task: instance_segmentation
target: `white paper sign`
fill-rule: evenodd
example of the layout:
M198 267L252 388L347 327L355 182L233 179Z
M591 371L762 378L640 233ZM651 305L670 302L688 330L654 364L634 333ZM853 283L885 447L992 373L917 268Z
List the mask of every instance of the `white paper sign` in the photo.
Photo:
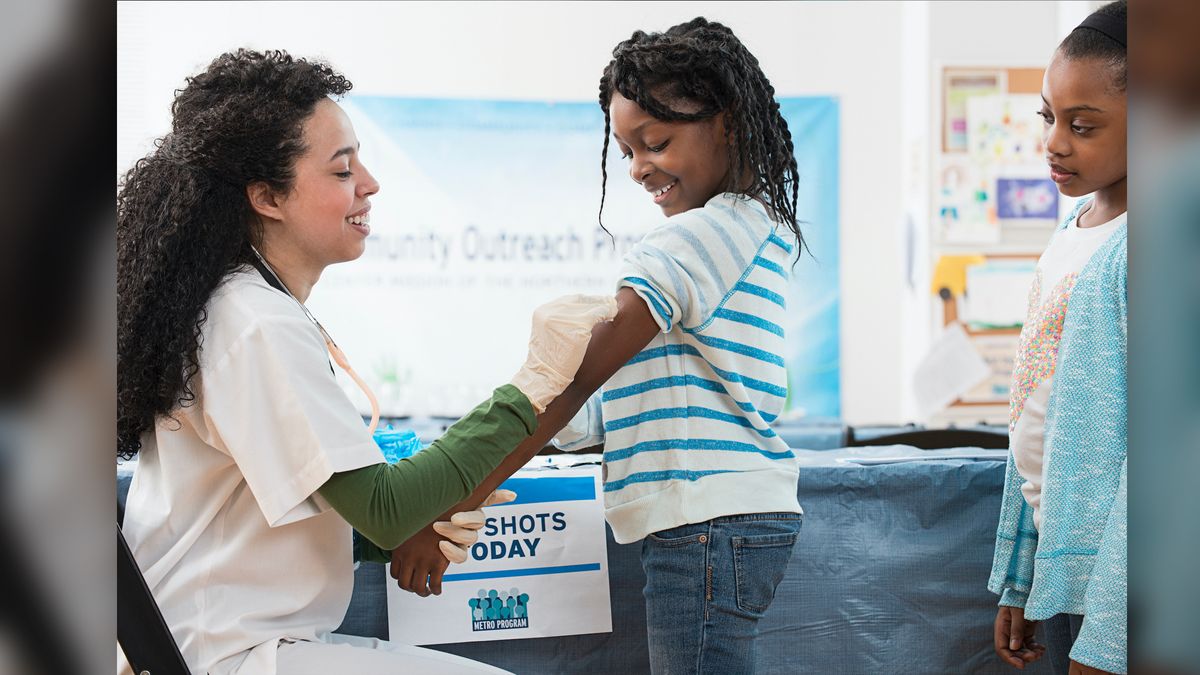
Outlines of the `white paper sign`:
M487 521L466 562L450 566L443 578L442 595L423 598L388 583L388 608L390 639L407 644L421 645L517 639L608 632L612 630L611 610L600 467L594 466L557 470L521 470L501 486L518 494L516 502L486 508Z

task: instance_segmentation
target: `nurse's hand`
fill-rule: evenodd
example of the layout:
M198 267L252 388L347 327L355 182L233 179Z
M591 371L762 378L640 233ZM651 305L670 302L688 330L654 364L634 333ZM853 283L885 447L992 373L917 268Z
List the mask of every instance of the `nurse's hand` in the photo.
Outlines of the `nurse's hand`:
M538 415L571 383L583 360L595 324L613 319L618 311L615 296L575 294L561 297L539 306L534 312L527 361L511 381L530 401Z
M399 587L422 597L441 594L442 579L449 562L439 548L442 538L431 525L423 528L392 551L392 558L390 568L390 576L396 580Z
M482 508L516 500L517 494L509 490L496 490L491 493L478 509L454 513L449 521L438 521L433 524L433 529L446 539L438 543L440 550L450 563L461 563L467 561L469 548L478 540L478 532L486 524L486 516Z

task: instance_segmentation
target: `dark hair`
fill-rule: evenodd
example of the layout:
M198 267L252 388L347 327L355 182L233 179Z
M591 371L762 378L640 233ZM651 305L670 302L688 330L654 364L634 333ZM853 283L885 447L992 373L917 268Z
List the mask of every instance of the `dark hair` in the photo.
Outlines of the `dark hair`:
M262 181L280 193L292 189L294 162L305 150L301 128L320 100L348 92L353 84L326 64L295 58L282 51L255 52L243 49L217 57L204 72L188 79L173 101L171 132L156 141L156 150L136 162L124 177L117 195L118 297L118 455L131 458L141 447L140 436L161 417L196 399L190 383L198 371L200 336L209 297L224 277L239 266L252 261L252 246L261 240L260 224L245 195L248 183Z
M737 189L750 197L762 197L774 219L786 225L798 239L797 258L805 245L796 217L798 171L790 132L774 96L775 92L756 59L727 26L700 17L672 27L663 33L646 33L639 30L613 48L613 58L604 69L599 88L599 101L605 117L604 142L601 161L602 183L601 215L605 198L607 174L606 164L611 126L609 105L614 91L637 104L654 118L664 121L701 121L725 113L727 136L733 148L728 189ZM700 106L695 113L680 112L671 106L681 100ZM749 170L754 178L748 189L732 184Z
M1096 59L1107 62L1114 72L1114 87L1121 92L1126 91L1127 77L1127 47L1119 41L1099 30L1080 25L1073 30L1059 45L1058 50L1067 60ZM1107 22L1118 24L1123 31L1127 23L1127 0L1117 0L1101 7L1094 12L1091 17L1108 17Z

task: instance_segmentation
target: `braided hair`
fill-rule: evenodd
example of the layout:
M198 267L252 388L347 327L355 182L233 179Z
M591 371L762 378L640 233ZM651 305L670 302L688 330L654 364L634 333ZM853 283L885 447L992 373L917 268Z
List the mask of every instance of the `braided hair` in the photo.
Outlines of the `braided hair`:
M262 180L276 192L285 193L294 185L294 163L305 151L301 129L321 99L347 93L353 84L326 64L294 58L283 51L256 52L243 49L217 57L204 72L189 78L172 103L172 130L154 143L157 149L136 162L120 182L117 200L118 382L118 455L131 458L141 447L140 437L160 417L196 400L190 383L199 371L198 354L207 301L225 276L253 258L252 246L261 242L261 226L247 199L246 185Z
M786 225L798 239L797 258L806 245L797 222L798 172L791 135L774 96L775 92L756 59L727 26L699 17L656 34L637 31L614 48L612 60L604 69L599 88L599 102L605 116L604 141L601 159L602 181L601 216L606 192L607 170L606 164L611 132L610 104L614 92L636 103L651 116L664 122L695 122L725 114L727 139L733 148L727 190L762 199L774 219ZM682 101L691 103L696 112L681 112L672 105ZM748 173L753 177L749 187L735 183Z
M1113 86L1117 91L1125 92L1127 84L1127 50L1126 45L1100 31L1082 25L1075 28L1061 43L1057 50L1068 60L1096 59L1108 63L1114 74ZM1123 26L1127 23L1127 0L1117 0L1101 7L1094 12L1092 16L1111 17L1108 21L1115 22Z

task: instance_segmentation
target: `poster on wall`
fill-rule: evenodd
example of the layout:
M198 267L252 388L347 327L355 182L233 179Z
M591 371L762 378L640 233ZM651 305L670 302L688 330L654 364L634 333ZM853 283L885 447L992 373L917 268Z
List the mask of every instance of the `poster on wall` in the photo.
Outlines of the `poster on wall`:
M515 502L485 508L486 520L478 541L470 547L467 561L450 566L443 578L442 595L423 598L402 590L388 578L387 597L390 639L403 644L424 645L502 640L611 632L612 622L600 467L595 465L556 470L520 470L501 486L517 493Z
M328 267L308 303L377 394L385 416L460 416L510 378L525 359L531 315L536 306L565 293L613 293L622 256L665 217L640 185L632 181L615 142L608 148L605 207L600 217L603 114L594 102L545 102L407 98L351 95L343 103L361 143L361 159L382 185L372 200L371 231L364 256L354 262ZM837 99L826 97L780 98L793 139L800 174L798 216L811 253L800 257L793 268L788 298L788 401L782 418L840 416L838 245L838 167L839 111ZM365 413L369 405L348 379L345 390Z

